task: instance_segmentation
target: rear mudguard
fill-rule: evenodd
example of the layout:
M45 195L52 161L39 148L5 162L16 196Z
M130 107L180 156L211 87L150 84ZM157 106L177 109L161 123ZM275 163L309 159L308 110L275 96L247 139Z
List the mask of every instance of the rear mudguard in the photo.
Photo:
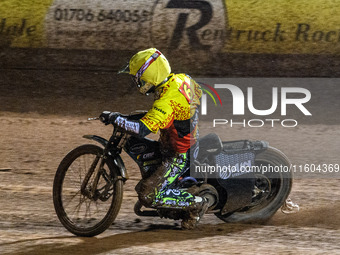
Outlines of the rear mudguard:
M119 169L121 176L122 177L124 181L128 179L128 176L127 171L125 167L125 165L122 159L119 154L112 155L110 154L112 160L115 166ZM99 143L104 147L106 147L108 143L108 142L106 139L99 136L93 135L85 135L82 137L91 140L93 140Z

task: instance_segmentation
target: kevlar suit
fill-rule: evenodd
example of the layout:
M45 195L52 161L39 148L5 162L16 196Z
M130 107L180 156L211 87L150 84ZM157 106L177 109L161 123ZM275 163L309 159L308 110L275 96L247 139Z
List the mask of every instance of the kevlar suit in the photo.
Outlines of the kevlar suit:
M167 82L156 88L155 95L155 100L152 107L140 121L151 131L155 133L160 129L160 140L161 146L165 160L152 176L141 182L137 191L141 202L146 206L161 207L171 207L184 208L189 207L194 204L194 196L189 193L176 189L174 182L190 168L190 157L194 156L194 152L197 147L198 131L198 107L200 103L201 91L199 86L195 81L185 74L171 74Z

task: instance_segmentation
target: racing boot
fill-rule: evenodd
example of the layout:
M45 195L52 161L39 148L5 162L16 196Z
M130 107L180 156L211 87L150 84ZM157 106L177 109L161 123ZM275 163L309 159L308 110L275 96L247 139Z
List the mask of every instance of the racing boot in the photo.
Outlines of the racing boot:
M186 217L182 220L181 225L182 229L187 230L191 230L195 228L201 219L208 209L209 205L209 202L207 198L203 197L196 196L195 199L195 203L196 201L195 207L189 210L188 213L187 217Z

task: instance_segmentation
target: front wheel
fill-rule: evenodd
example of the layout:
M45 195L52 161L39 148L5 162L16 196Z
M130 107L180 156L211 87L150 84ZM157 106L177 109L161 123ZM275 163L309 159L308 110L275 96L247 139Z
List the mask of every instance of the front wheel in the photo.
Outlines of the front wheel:
M114 221L119 211L121 205L123 194L123 182L119 175L119 169L109 160L105 160L104 165L98 170L99 178L95 181L97 182L96 189L90 197L86 192L82 191L82 185L85 177L91 166L95 161L98 169L103 152L103 148L89 144L80 146L69 152L61 162L56 173L53 186L53 200L56 213L60 221L67 230L76 235L89 237L97 235L106 230ZM86 186L90 187L95 178L92 175Z
M239 211L222 215L220 212L215 214L217 217L226 222L264 222L274 215L277 210L281 207L291 191L292 185L292 174L289 170L290 162L286 156L280 151L272 147L270 147L257 155L255 159L255 164L260 170L262 169L267 171L259 171L260 173L255 174L255 187L253 193L252 203L248 206ZM272 169L272 171L268 170Z

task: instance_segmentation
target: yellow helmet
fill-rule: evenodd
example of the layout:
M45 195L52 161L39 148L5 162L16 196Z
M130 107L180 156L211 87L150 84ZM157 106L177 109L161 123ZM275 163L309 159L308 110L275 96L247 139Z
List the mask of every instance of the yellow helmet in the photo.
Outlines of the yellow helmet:
M150 48L137 53L130 59L129 64L129 72L133 77L133 79L139 90L142 94L146 94L151 91L153 87L160 84L169 76L171 72L171 68L168 61L162 53L158 50L154 48Z

